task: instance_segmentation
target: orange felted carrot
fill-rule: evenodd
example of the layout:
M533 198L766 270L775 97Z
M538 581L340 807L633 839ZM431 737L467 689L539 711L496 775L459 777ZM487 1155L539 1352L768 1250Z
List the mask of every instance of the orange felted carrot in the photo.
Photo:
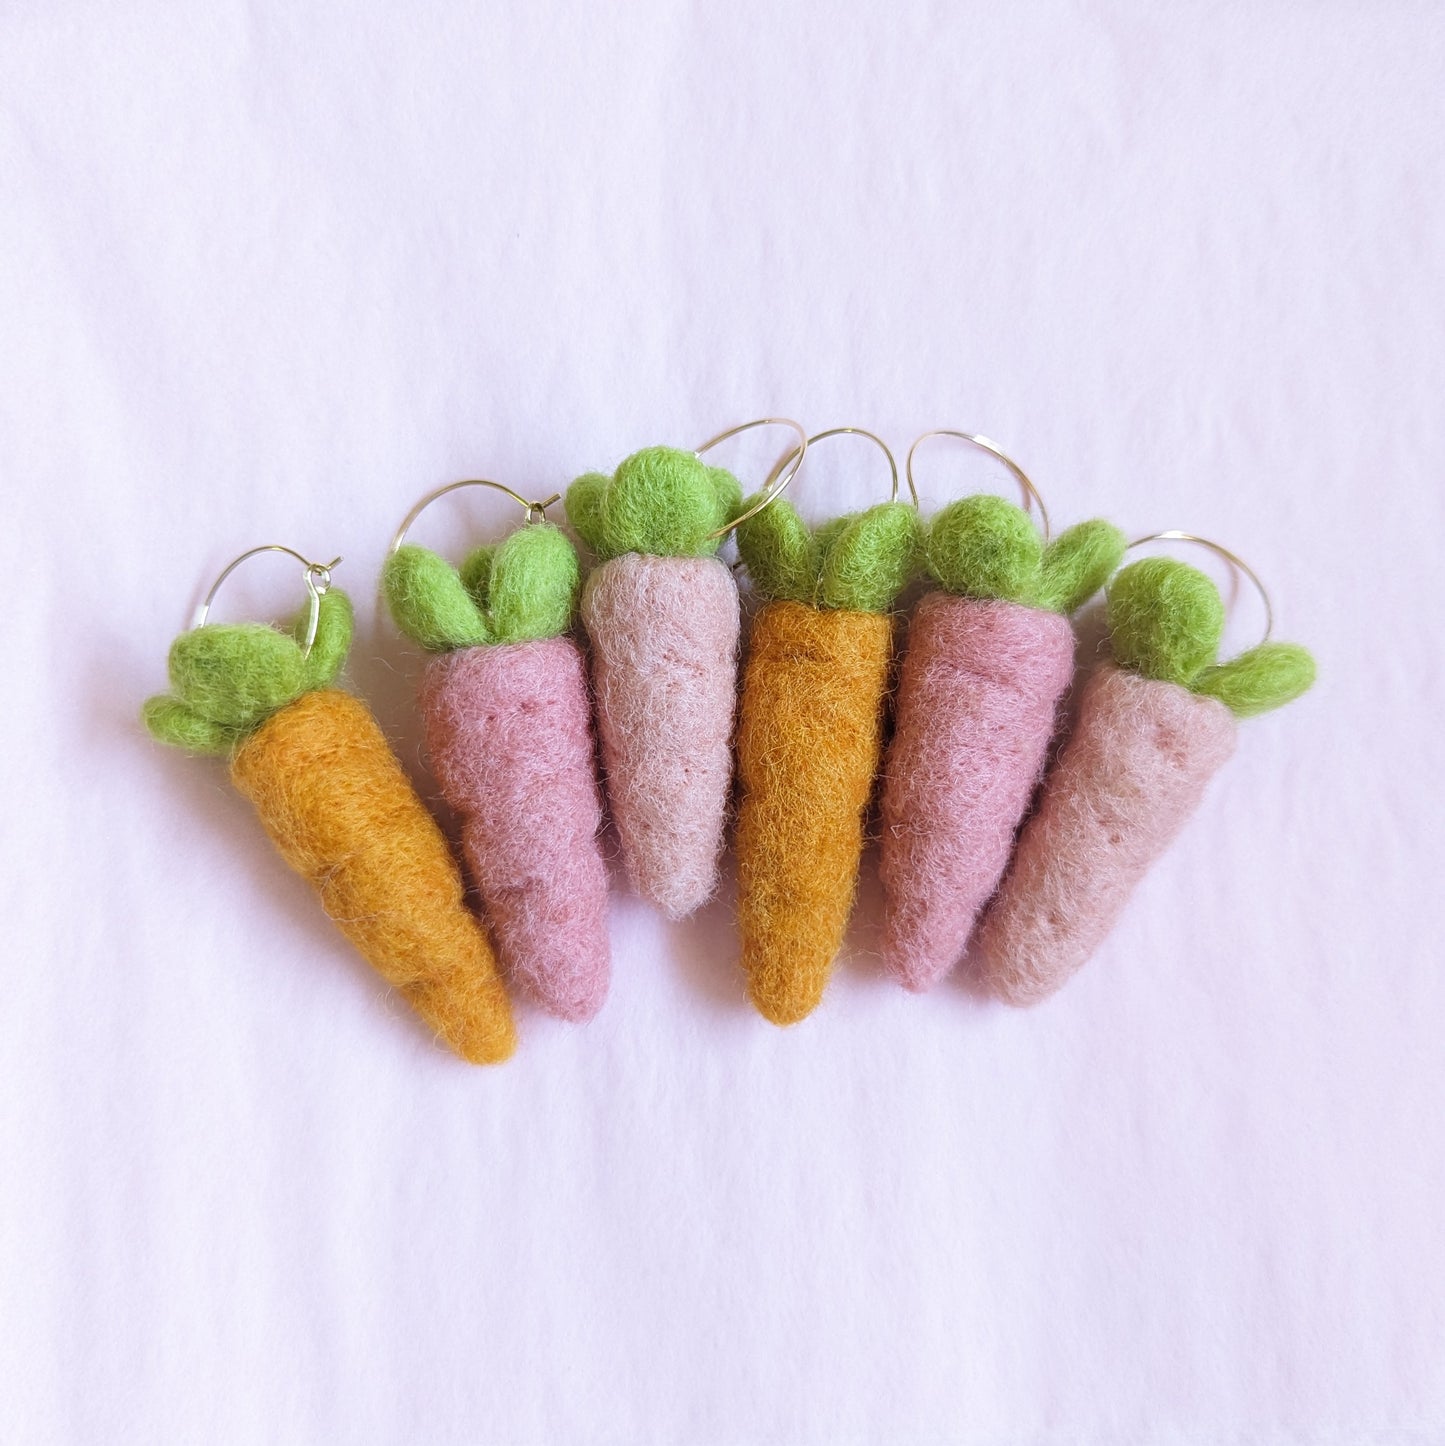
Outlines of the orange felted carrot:
M144 709L145 724L156 739L195 752L229 755L232 781L250 801L285 862L310 881L334 922L380 975L401 992L447 1047L474 1064L506 1060L516 1045L510 1009L487 937L464 905L462 879L444 837L415 792L368 709L360 700L330 686L344 662L351 638L351 605L320 568L307 573L313 604L290 635L265 625L202 625L178 637L170 651L171 694L150 699ZM315 631L308 649L300 639L304 631Z
M738 544L754 586L768 601L754 619L741 700L737 746L741 799L736 839L739 926L743 961L753 1002L766 1018L783 1026L805 1018L820 1001L850 915L863 843L864 815L880 760L883 713L892 653L891 605L912 572L920 534L915 508L893 501L809 531L789 503L776 500L739 527Z

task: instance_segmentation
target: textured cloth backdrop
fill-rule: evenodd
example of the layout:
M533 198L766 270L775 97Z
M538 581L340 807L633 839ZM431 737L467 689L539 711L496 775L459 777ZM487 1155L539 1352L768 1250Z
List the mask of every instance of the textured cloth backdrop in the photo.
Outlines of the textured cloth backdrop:
M1445 19L1438 4L695 4L566 5L14 0L0 16L0 531L11 685L0 717L5 995L0 1024L0 1437L15 1442L1102 1443L1364 1443L1444 1440L1445 982L1439 939L1445 740L1438 583L1445 491ZM485 474L539 496L654 441L688 445L763 411L878 429L901 448L927 426L984 430L1033 473L1059 526L1103 514L1136 533L1183 526L1242 550L1273 587L1281 634L1317 648L1322 681L1303 702L1241 728L1238 751L1090 966L1035 1013L985 1003L956 979L916 998L882 973L875 854L829 996L800 1028L781 1033L749 1008L725 893L675 925L620 891L613 901L614 986L602 1014L580 1029L519 1005L520 1052L501 1070L468 1070L436 1046L333 931L215 764L151 744L135 716L200 588L233 553L273 539L329 559L359 607L352 676L423 787L418 652L377 615L374 584L389 536L414 498L442 481ZM887 494L876 452L844 438L819 449L793 490L810 519ZM456 558L521 517L479 489L429 511L414 539ZM302 601L296 569L276 563L236 575L217 616L288 615ZM919 457L927 505L1007 474L937 442ZM710 455L756 487L783 433ZM1260 615L1242 592L1233 643L1252 643Z

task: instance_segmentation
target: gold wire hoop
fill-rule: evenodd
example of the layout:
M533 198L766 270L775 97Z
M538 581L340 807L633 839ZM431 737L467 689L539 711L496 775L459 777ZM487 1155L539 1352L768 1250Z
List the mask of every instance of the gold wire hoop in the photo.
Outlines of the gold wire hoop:
M822 440L841 435L858 435L870 440L882 450L889 463L891 477L890 501L897 501L899 488L899 473L894 455L884 440L875 433L859 427L845 426L826 430L806 439L806 446L811 447ZM802 464L802 457L796 449L775 466L774 475L784 467L797 455L798 459L789 479L798 471ZM917 508L919 504L917 491L910 475L908 482L913 507ZM773 478L771 474L765 487L771 486Z
M1128 544L1128 551L1154 541L1180 541L1204 547L1215 553L1248 579L1260 596L1265 610L1265 629L1259 643L1267 642L1272 634L1274 622L1273 608L1270 594L1256 572L1239 556L1222 545L1201 536L1178 530L1166 530L1138 538Z
M1051 537L1051 526L1048 511L1039 490L1019 465L995 442L984 436L954 429L933 429L920 435L911 445L906 460L906 471L910 487L913 488L913 457L919 446L930 438L947 437L958 439L992 456L1003 463L1022 490L1026 512L1037 506L1043 541L1046 545Z
M266 544L251 549L234 558L217 577L196 611L192 625L195 630L207 624L212 605L219 590L230 574L250 558L265 552L281 552L304 564L303 580L308 594L308 622L302 649L303 657L308 656L314 643L319 623L320 600L332 585L331 572L343 559L339 556L324 564L313 562L295 550L280 544Z
M711 438L695 449L694 455L700 459L707 452L733 437L755 428L772 425L785 426L792 429L800 439L799 446L785 457L780 467L773 470L764 486L763 494L755 504L735 518L705 535L708 541L726 536L743 522L758 514L784 491L800 469L809 444L805 428L794 419L766 416L730 428ZM779 472L795 455L797 460L781 479L774 484Z
M562 494L558 491L543 501L529 501L507 485L488 479L465 479L440 486L423 496L405 516L390 545L389 554L395 554L403 544L409 531L425 509L445 495L466 487L481 486L498 490L519 504L527 513L526 521L528 525L546 520L546 508L560 500Z

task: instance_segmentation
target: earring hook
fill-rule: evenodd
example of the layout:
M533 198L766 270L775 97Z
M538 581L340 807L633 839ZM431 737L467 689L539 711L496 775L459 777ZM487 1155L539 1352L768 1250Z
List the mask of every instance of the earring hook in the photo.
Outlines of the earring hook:
M707 534L707 540L723 537L743 522L758 514L784 491L800 469L809 443L805 428L798 422L788 418L766 417L746 422L728 429L711 438L695 449L694 455L700 458L708 451L733 437L758 427L773 425L789 427L799 436L799 446L783 459L782 467L786 467L789 460L795 456L797 460L781 479L774 484L781 468L775 468L764 485L763 494L754 505L732 520Z
M1272 634L1274 622L1272 602L1269 592L1255 571L1239 556L1222 545L1201 536L1178 530L1166 530L1138 538L1128 544L1128 550L1156 541L1181 541L1204 547L1215 553L1250 581L1262 600L1265 612L1265 627L1260 643L1268 641Z
M250 549L232 560L216 578L196 612L191 627L200 628L207 624L211 607L220 588L233 571L249 559L264 552L281 552L304 564L303 580L308 594L308 622L302 649L303 658L308 656L314 643L319 623L320 600L332 585L331 572L343 559L339 556L324 564L313 562L295 550L280 544L267 544Z
M953 429L933 429L922 434L912 443L907 456L906 469L910 487L913 487L913 457L921 443L935 437L949 437L961 440L991 455L1005 465L1019 485L1023 494L1026 511L1037 505L1043 541L1047 544L1051 536L1050 518L1041 493L1020 466L995 442L984 436Z
M445 495L462 488L474 486L488 487L502 492L520 505L527 513L526 521L528 525L546 520L546 508L560 500L562 494L558 491L543 501L530 501L507 485L488 479L464 479L438 487L421 498L405 516L390 545L389 552L393 554L402 546L409 531L424 510Z
M810 447L823 440L840 435L859 435L875 443L883 452L890 466L891 482L890 501L897 501L899 488L899 476L895 457L885 441L875 433L859 427L844 426L826 430L806 439L806 445ZM799 458L789 478L801 467L802 458L796 449L774 468L774 475L790 462L795 455ZM910 474L908 484L913 504L917 509L919 501L917 492ZM771 475L765 487L772 485Z

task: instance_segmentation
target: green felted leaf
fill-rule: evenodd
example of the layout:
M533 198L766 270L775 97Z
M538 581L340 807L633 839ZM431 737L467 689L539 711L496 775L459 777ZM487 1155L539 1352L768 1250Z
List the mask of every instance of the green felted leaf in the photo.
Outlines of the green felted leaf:
M496 544L483 544L474 548L464 560L458 572L463 585L479 610L484 613L489 605L489 592L492 568L496 551Z
M1309 689L1316 679L1316 662L1307 650L1296 644L1265 642L1223 664L1206 668L1196 681L1195 691L1217 698L1240 717L1252 717L1291 702Z
M292 636L262 624L248 623L232 625L209 624L177 637L170 650L169 671L174 694L199 716L231 728L249 728L307 690L307 672L300 648Z
M1106 583L1122 561L1127 545L1127 538L1116 526L1095 518L1067 529L1045 547L1042 557L1037 605L1067 615L1074 612Z
M1032 605L1038 592L1043 544L1031 519L1023 509L1001 498L982 493L955 501L936 514L927 530L924 564L929 574L949 593L984 599L999 599Z
M816 602L821 608L868 612L886 612L913 574L921 540L920 523L916 509L908 503L887 502L844 520L830 536L822 558Z
M307 689L317 689L331 686L343 667L351 644L353 629L353 612L349 597L342 589L332 587L319 598L317 628L310 652L305 659ZM293 637L299 642L304 641L309 611L309 603L301 612L293 626Z
M207 719L179 700L168 694L147 699L142 711L143 722L153 737L163 743L197 753L224 754L229 752L244 731Z
M496 549L491 566L488 621L495 640L509 643L557 636L570 625L580 583L579 565L573 543L551 523L533 523L514 532Z
M1135 562L1118 573L1108 590L1108 619L1116 662L1143 675L1190 687L1202 671L1216 660L1225 621L1225 609L1217 587L1204 573L1176 559L1156 557Z
M710 467L690 451L654 446L627 457L610 479L594 472L579 478L567 489L566 508L570 523L601 561L631 552L663 556L707 556L715 553L723 538L712 535L740 510L741 490L735 478L723 470Z
M383 568L383 589L392 617L403 633L427 651L438 652L473 646L491 641L490 629L456 569L432 551L406 543L388 558Z
M591 551L601 560L612 554L605 552L606 542L605 504L612 479L607 474L594 472L579 477L568 487L564 500L564 507L571 525Z
M769 598L811 603L817 583L818 554L813 537L793 506L785 499L777 498L739 526L736 533L739 552L755 588ZM757 500L756 496L748 500L747 506L753 505Z

